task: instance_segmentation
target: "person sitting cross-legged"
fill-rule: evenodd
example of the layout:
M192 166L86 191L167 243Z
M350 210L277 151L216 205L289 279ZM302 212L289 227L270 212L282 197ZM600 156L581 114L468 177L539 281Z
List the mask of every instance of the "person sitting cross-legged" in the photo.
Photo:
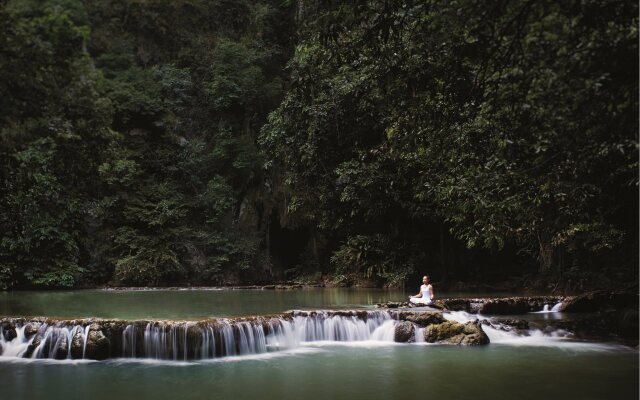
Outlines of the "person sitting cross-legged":
M434 293L432 285L429 283L430 279L428 275L424 275L423 278L423 283L420 288L420 292L417 295L409 297L411 303L418 305L434 305L433 301L434 297Z

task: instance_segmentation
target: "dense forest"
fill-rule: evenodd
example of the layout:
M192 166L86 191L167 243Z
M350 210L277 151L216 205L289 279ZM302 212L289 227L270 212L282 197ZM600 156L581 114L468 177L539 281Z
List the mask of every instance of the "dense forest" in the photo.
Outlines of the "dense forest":
M458 282L509 282L520 287L540 281L544 288L578 289L638 282L638 3L630 1L432 0L337 1L303 0L0 0L0 289L82 287L105 285L228 285L288 282L400 286L427 272L443 287Z

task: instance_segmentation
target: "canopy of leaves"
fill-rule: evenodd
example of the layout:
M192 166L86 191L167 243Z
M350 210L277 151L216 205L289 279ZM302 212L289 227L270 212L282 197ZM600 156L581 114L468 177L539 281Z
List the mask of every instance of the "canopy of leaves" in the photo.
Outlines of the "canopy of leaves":
M542 270L558 266L567 253L574 264L582 265L605 250L629 251L622 243L635 243L637 226L624 221L626 215L637 215L638 123L638 6L630 2L577 1L562 3L544 1L458 2L424 1L357 2L324 7L305 26L305 33L289 65L293 82L285 98L262 131L261 142L279 166L291 215L343 236L345 243L333 261L345 259L345 246L352 249L364 233L396 238L395 221L430 221L447 226L452 235L472 247L499 249L510 243L538 258ZM406 244L423 242L424 235L402 238Z

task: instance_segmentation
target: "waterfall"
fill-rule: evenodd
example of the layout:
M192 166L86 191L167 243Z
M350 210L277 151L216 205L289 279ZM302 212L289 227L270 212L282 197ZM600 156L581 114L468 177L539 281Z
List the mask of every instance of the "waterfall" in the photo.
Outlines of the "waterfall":
M422 328L416 325L414 325L414 339L415 343L424 343L425 341L424 335L425 329L426 328Z
M16 338L10 341L5 340L5 334L4 330L2 326L0 326L0 348L3 356L14 357L22 357L28 349L33 339L27 340L26 341L24 332L25 328L24 326L15 329L16 334Z
M536 311L532 313L538 313L542 314L549 313L553 313L560 312L560 310L562 306L562 302L558 302L554 306L550 308L549 304L544 304L543 309L540 311Z
M0 356L65 359L94 358L97 347L103 346L104 353L102 357L145 358L175 360L189 360L255 354L294 348L310 342L393 341L396 321L387 311L294 311L281 316L200 321L111 321L101 324L93 320L77 321L61 321L51 325L45 322L34 324L27 335L24 330L31 322L16 321L13 328L0 327ZM98 336L103 338L102 344L96 341Z

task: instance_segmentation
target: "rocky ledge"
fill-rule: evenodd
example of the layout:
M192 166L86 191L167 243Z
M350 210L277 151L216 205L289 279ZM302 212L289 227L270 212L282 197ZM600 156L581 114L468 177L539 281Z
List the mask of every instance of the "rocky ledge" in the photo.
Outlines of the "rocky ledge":
M535 297L519 297L497 298L452 298L436 299L433 307L449 311L463 311L474 314L499 315L513 315L522 314L534 311L541 311L545 305L552 306L564 300L564 297L558 296L539 296ZM402 308L408 308L425 307L406 302L388 302L375 305L378 308L395 309Z
M574 296L520 296L500 298L452 298L436 299L434 303L435 307L450 311L463 311L474 314L499 315L515 315L538 311L542 311L545 305L549 307L559 304L558 312L577 313L632 309L638 310L639 295L637 290L604 290L594 291ZM376 307L390 309L421 307L408 302L390 302L377 304Z
M469 322L464 324L452 321L443 320L438 323L429 323L418 331L417 325L409 321L403 321L398 323L395 328L394 340L397 342L412 342L420 340L430 343L461 345L472 345L472 346L489 344L489 338L482 329L479 322Z
M550 311L555 305L556 317L546 320L544 326L534 326L539 329L562 329L572 332L574 337L587 340L614 340L633 346L638 346L639 323L638 303L639 299L637 288L625 290L604 290L594 291L574 296L538 296L495 298L454 298L436 299L435 306L446 311L463 311L473 314L481 314L487 316L510 316L542 311L546 306ZM493 322L498 322L500 330L506 327L520 331L529 329L529 322L521 319L506 318L493 318ZM406 302L388 302L376 305L378 308L389 309L399 312L415 309L416 305Z
M312 337L304 340L369 340L367 335L356 338L350 335L359 335L363 326L379 328L391 319L396 321L389 332L396 342L423 342L460 345L486 345L490 341L477 322L461 323L447 321L439 311L409 311L323 310L319 311L292 311L276 315L236 318L212 319L195 321L88 319L72 319L66 320L41 317L25 318L5 317L0 319L0 356L3 352L2 346L15 347L21 342L25 350L20 352L20 356L62 359L69 358L81 358L101 360L116 357L142 357L157 356L161 358L192 359L241 354L245 351L253 352L266 351L267 335L286 335L287 328L292 336L294 331L304 334L311 332Z

